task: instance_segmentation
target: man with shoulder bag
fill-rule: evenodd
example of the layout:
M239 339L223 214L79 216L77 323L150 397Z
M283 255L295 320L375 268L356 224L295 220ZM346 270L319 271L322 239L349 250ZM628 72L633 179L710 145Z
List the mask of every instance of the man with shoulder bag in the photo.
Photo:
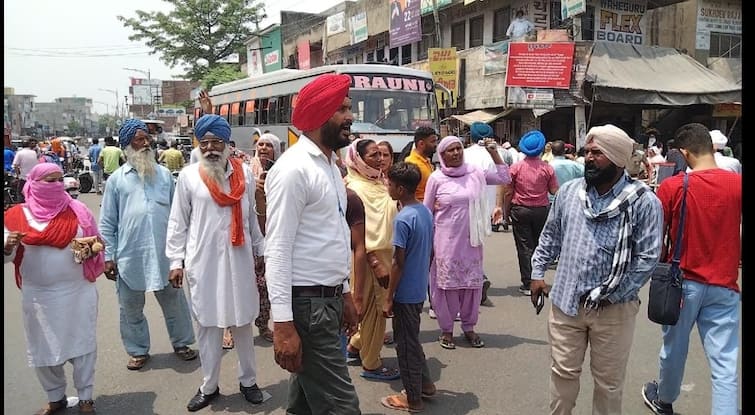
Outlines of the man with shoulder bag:
M674 414L672 404L679 396L689 347L690 333L696 323L711 370L712 395L711 402L711 414L738 414L738 373L740 302L738 266L741 255L742 175L721 169L716 165L711 137L707 128L703 124L693 123L680 127L675 134L675 143L691 168L690 173L670 177L662 182L657 191L657 195L663 207L665 225L669 226L668 232L682 278L681 298L678 322L662 325L663 343L659 358L659 380L646 383L642 389L642 396L647 406L656 414ZM654 287L652 282L648 314L654 314Z

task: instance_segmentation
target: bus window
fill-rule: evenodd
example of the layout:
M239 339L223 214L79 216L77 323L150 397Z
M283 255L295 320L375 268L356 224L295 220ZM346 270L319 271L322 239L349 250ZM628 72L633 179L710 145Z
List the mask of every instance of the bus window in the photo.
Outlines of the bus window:
M241 103L239 102L235 102L231 104L230 119L229 124L232 126L243 126L243 115L240 111L240 107Z
M255 100L246 101L244 106L245 110L244 123L245 126L253 126L256 122L255 104Z
M278 98L278 119L279 123L290 123L290 118L291 112L290 103L291 95L285 95L287 96L282 96Z
M257 105L258 111L258 124L263 125L264 125L268 123L267 114L268 99L264 98L265 99L258 99Z
M278 124L278 108L277 104L278 98L276 97L271 97L268 102L268 124Z
M437 116L432 94L419 94L413 93L409 94L399 91L379 91L357 90L352 89L349 94L352 100L352 108L354 112L354 123L365 124L358 127L370 130L377 128L385 130L413 131L419 125L432 124Z
M229 106L228 104L222 104L220 107L219 115L227 120L228 120Z

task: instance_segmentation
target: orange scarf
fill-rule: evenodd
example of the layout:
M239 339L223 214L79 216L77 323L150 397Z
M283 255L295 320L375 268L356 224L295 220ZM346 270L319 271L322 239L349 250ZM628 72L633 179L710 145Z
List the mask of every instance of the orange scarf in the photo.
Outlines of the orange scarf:
M63 210L51 220L46 228L41 232L35 229L30 226L22 209L22 205L16 205L4 213L4 219L6 227L11 231L17 231L27 233L22 240L23 244L32 245L46 245L62 249L68 246L78 231L78 220L73 210L69 207ZM15 278L17 287L21 289L22 279L20 267L24 257L25 245L18 244L16 251L16 255L13 261L15 268Z
M245 192L245 181L242 162L240 160L231 158L227 160L231 164L233 171L230 177L230 194L224 193L218 183L208 176L202 165L199 166L199 173L201 178L208 189L214 201L221 206L232 206L231 240L233 246L240 246L244 244L244 231L242 215L241 199Z

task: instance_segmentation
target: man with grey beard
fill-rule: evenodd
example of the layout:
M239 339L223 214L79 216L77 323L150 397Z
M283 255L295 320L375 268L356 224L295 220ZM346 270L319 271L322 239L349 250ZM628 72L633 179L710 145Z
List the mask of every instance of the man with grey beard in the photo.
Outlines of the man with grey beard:
M200 161L185 167L179 175L168 225L166 254L170 261L170 280L174 288L181 288L185 276L189 286L192 314L196 322L203 381L199 389L186 406L192 412L204 408L219 396L219 379L224 329L230 328L237 347L240 391L246 400L254 404L262 403L263 395L257 384L252 324L259 313L259 298L255 275L264 273L264 240L257 217L258 213L255 201L256 180L250 167L239 158L229 158L231 129L227 121L218 115L207 114L197 120L194 132L199 143Z
M123 343L130 358L127 365L128 370L140 370L149 360L150 341L148 324L144 314L145 292L153 292L162 310L175 354L182 360L191 360L197 358L197 352L188 347L195 339L186 298L183 290L168 285L169 265L165 250L167 228L174 187L172 175L168 169L156 163L147 126L139 119L127 119L119 131L119 142L127 157L127 162L113 172L105 189L100 215L100 229L105 245L105 277L116 282L116 289L120 307L120 330Z

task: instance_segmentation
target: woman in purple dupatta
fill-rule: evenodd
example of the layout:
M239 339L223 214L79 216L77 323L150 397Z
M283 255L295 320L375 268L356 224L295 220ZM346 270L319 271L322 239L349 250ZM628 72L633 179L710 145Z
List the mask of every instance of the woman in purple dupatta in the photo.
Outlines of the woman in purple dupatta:
M503 185L511 182L507 166L493 146L486 146L497 168L495 172L486 173L476 166L464 163L462 140L455 136L446 136L438 145L441 168L433 172L427 182L423 203L433 212L435 229L434 238L434 254L430 270L431 301L442 333L438 340L445 349L454 349L453 335L454 319L458 312L461 319L461 327L466 340L474 347L483 347L484 343L475 332L482 292L483 278L483 238L490 234L490 213L492 209L488 204L484 190L486 185Z

